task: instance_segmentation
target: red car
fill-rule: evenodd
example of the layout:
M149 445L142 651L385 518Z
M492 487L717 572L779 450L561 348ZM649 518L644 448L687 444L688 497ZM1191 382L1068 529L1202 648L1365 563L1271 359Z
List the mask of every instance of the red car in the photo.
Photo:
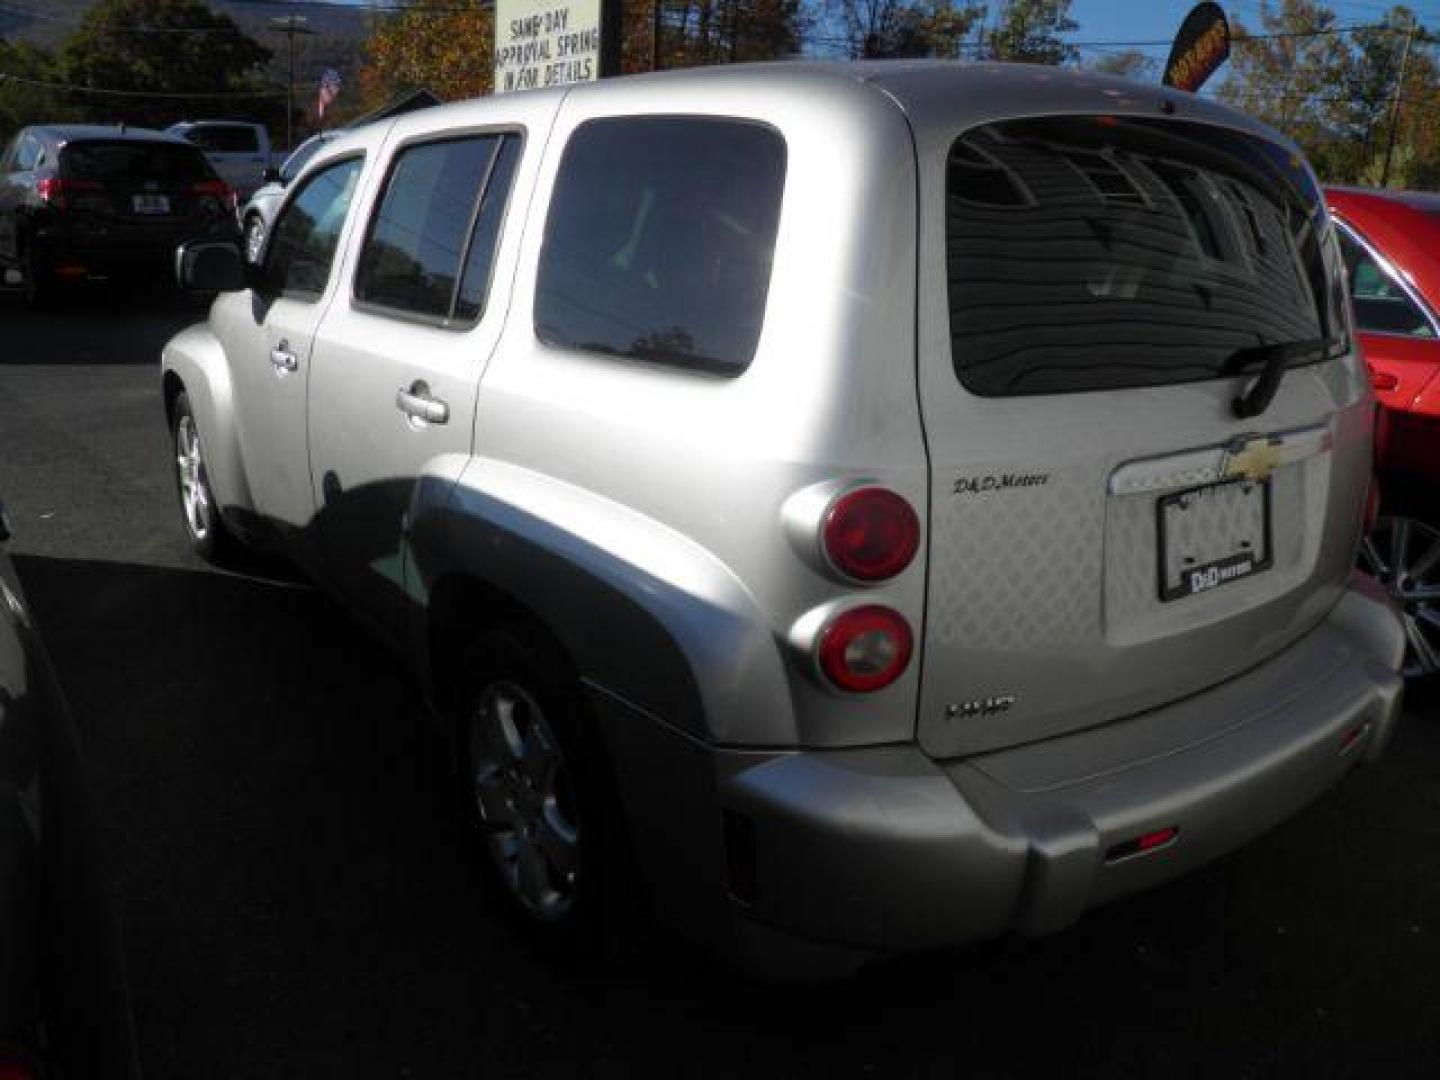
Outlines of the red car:
M1404 607L1410 644L1406 676L1429 676L1440 669L1440 498L1440 358L1440 194L1331 188L1325 194L1338 225L1357 327L1381 411L1376 448L1384 517L1362 546L1362 562Z

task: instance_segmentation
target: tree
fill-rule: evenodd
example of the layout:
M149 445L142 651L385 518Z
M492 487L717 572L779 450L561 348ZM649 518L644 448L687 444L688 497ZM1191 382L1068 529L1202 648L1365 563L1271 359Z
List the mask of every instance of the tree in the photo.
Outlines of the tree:
M422 0L401 12L375 21L365 47L367 58L359 77L366 106L375 107L406 90L426 87L444 100L458 100L488 94L493 87L494 7L479 0Z
M1063 40L1061 36L1078 28L1078 24L1069 16L1070 0L1008 0L1000 15L999 23L989 36L986 53L991 59L1010 62L1056 65L1077 61L1079 53L1077 49Z
M1128 49L1120 52L1104 54L1086 66L1096 72L1131 79L1137 81L1153 81L1156 77L1160 64L1156 59L1136 49Z
M808 21L800 0L660 0L660 67L667 68L777 59L798 53ZM624 4L625 42L622 51L622 70L627 72L651 70L652 25L655 11L651 0L631 0Z
M1278 7L1269 0L1260 0L1261 34L1254 34L1238 20L1232 27L1231 72L1220 88L1220 98L1278 128L1303 144L1312 144L1324 136L1327 105L1346 60L1346 43L1338 33L1335 12L1315 0L1280 0Z
M0 76L0 146L5 145L18 128L40 121L59 122L75 118L75 108L52 87L45 85L62 81L52 53L27 43L10 44L0 39L0 70L10 77Z
M845 28L851 55L860 58L925 57L957 57L973 26L984 16L984 8L971 2L957 7L953 0L839 0L837 7Z
M216 14L200 0L102 0L91 8L61 50L59 66L65 81L83 86L144 93L184 94L187 99L163 100L142 98L77 96L78 107L94 120L120 118L142 125L165 125L181 112L239 106L253 113L256 106L268 99L274 105L273 90L264 85L259 70L270 59L271 51L242 32L230 18ZM232 95L247 93L255 96L239 100Z

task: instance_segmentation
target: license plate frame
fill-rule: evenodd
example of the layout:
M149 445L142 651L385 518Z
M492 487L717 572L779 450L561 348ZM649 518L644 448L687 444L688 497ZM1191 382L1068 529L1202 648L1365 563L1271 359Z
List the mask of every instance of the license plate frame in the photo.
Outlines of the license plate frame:
M166 194L140 193L132 195L131 204L132 212L138 215L168 215L172 212L170 198Z
M1157 500L1156 518L1158 561L1158 579L1160 600L1167 603L1211 592L1221 586L1250 578L1271 568L1275 559L1272 526L1272 495L1270 479L1252 480L1242 478L1214 483L1166 495ZM1171 548L1178 543L1169 526L1174 515L1213 499L1227 497L1245 499L1253 496L1259 499L1259 538L1264 546L1260 553L1237 542L1233 550L1211 557L1182 555L1180 567L1174 581L1170 580Z

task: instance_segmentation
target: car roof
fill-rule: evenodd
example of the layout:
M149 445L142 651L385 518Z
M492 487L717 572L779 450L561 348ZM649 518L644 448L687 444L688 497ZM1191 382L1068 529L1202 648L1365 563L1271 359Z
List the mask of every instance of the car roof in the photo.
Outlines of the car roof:
M1340 186L1327 186L1324 193L1332 210L1410 279L1432 305L1440 305L1440 194Z
M116 125L70 124L32 125L31 130L41 138L53 143L66 143L81 140L93 140L151 142L191 146L177 137L156 130Z
M262 126L256 122L238 120L214 119L185 119L169 125L169 129L201 125L214 126L232 126L252 128Z

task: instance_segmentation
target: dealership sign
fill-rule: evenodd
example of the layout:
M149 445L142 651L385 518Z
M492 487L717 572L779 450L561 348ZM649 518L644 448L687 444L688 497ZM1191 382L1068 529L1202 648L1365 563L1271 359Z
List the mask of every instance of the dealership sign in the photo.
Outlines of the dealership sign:
M600 71L601 25L601 0L497 0L494 87L496 93L558 86L597 79Z

